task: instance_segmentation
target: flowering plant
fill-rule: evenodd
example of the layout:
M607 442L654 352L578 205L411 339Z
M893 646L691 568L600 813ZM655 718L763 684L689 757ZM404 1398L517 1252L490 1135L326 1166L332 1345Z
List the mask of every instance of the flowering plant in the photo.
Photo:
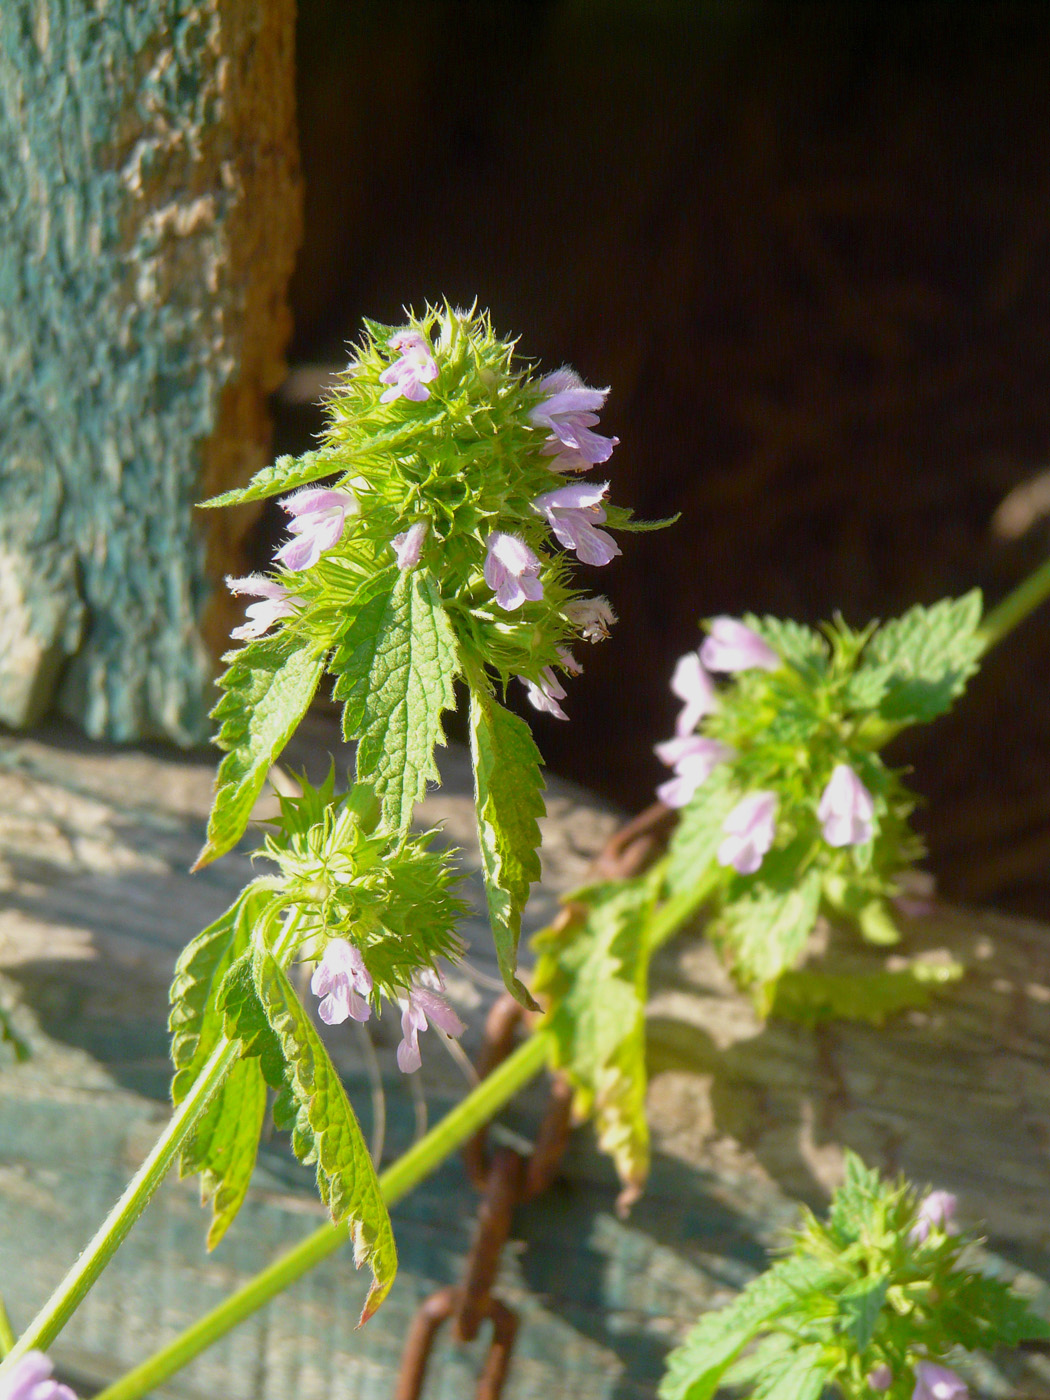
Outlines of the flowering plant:
M792 1235L781 1257L725 1308L705 1314L670 1357L659 1400L710 1400L724 1385L744 1388L758 1400L817 1400L831 1388L847 1400L969 1400L968 1384L942 1360L1004 1346L1050 1337L1050 1329L1007 1284L980 1271L972 1237L960 1232L955 1222L956 1198L943 1191L920 1197L905 1181L884 1182L852 1153L846 1153L844 1182L833 1198L826 1223L804 1211L802 1227Z

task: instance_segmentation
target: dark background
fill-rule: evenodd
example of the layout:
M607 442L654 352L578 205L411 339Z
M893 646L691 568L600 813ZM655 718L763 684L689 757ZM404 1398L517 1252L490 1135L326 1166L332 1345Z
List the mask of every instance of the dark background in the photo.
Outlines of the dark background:
M611 463L612 497L650 518L683 512L667 533L621 538L625 555L603 571L581 568L588 585L609 595L622 619L609 643L586 650L587 674L571 684L568 726L530 713L549 766L634 809L647 803L662 774L650 746L670 732L676 705L666 687L676 656L697 644L700 616L753 609L817 621L839 609L856 624L980 584L995 602L1048 553L1046 460L1050 433L1050 5L647 3L643 0L443 0L301 0L298 48L300 138L306 190L306 234L293 287L293 365L342 363L363 314L397 322L401 306L442 298L490 307L496 326L550 368L568 360L592 383L613 385L602 426L622 439ZM1050 916L1050 617L1038 616L999 649L954 716L899 742L893 754L931 805L921 816L942 888L950 896ZM278 400L278 451L305 449L321 421L289 388Z

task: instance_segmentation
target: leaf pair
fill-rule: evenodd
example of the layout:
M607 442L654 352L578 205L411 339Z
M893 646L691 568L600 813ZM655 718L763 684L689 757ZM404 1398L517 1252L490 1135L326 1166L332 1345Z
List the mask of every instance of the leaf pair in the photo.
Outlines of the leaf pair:
M173 1101L179 1103L212 1052L225 1038L239 1043L242 1053L201 1115L180 1160L181 1175L201 1174L202 1200L212 1199L212 1221L208 1236L209 1250L220 1241L243 1203L255 1162L266 1109L267 1085L276 1090L275 1121L293 1126L293 1147L302 1162L316 1166L318 1189L335 1223L347 1223L354 1241L356 1265L368 1264L374 1277L361 1318L365 1322L384 1299L396 1275L397 1259L390 1220L362 1133L334 1066L269 943L278 908L274 892L257 882L222 916L191 943L179 960L172 989Z

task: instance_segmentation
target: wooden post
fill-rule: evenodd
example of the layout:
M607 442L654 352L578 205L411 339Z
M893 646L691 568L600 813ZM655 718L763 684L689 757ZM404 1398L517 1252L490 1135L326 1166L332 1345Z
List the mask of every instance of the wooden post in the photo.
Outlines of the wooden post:
M237 545L248 519L217 512L206 540L194 501L246 478L267 459L270 427L265 397L281 380L289 320L284 298L301 226L294 111L294 0L6 0L0 8L0 180L4 233L0 264L0 716L0 722L19 727L55 704L94 735L120 739L164 737L185 743L203 737L212 663L206 639L228 629L228 618L205 616L210 579L239 566Z

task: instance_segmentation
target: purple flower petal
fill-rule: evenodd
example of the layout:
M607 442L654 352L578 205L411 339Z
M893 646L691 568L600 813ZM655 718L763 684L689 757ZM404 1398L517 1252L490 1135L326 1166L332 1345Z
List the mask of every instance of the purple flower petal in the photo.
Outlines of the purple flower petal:
M429 528L428 521L418 521L407 530L395 536L391 541L391 545L395 552L399 569L404 572L415 568L419 563L423 547Z
M931 1362L921 1361L915 1366L916 1383L911 1400L969 1400L969 1392L965 1382L954 1372L947 1368Z
M732 617L721 616L712 619L709 635L700 648L700 660L708 670L729 673L753 669L778 670L782 664L781 659L754 630Z
M698 652L692 651L679 658L672 676L670 687L673 693L685 702L676 722L675 728L677 736L686 736L694 731L701 718L717 710L719 703L714 686L702 664Z
M870 793L851 767L840 763L835 768L818 804L818 818L822 822L824 839L833 847L863 844L871 839L873 832L874 802Z
M778 800L776 792L760 791L749 795L736 805L723 822L725 838L718 849L717 858L719 864L732 867L740 874L752 874L758 870L765 855L773 844Z
M957 1208L957 1197L948 1191L938 1190L928 1193L919 1206L915 1224L909 1233L909 1240L917 1245L925 1242L934 1228L940 1229L946 1234L958 1234L958 1228L954 1221Z
M347 516L359 511L358 499L350 490L308 487L281 501L282 507L294 517L289 532L294 537L276 551L275 557L288 571L296 572L315 566L323 552L336 544L344 529Z
M0 1382L0 1400L77 1400L72 1389L51 1379L53 1368L47 1357L38 1350L28 1352L15 1363L13 1368Z
M599 595L592 598L583 598L567 603L563 610L564 616L572 623L580 628L582 637L589 642L594 643L608 639L610 627L617 621L616 615L605 596Z
M359 949L345 939L333 938L329 942L311 980L311 991L322 999L318 1009L319 1016L327 1024L340 1024L349 1018L362 1022L369 1019L371 1008L367 998L373 989L373 980L367 969Z
M491 532L487 539L487 553L483 571L485 581L495 594L498 604L508 611L517 610L526 600L539 601L543 596L543 586L537 575L542 566L540 560L518 536L504 532Z
M442 985L440 978L423 971L402 1001L402 1039L398 1047L396 1056L399 1069L404 1073L413 1073L421 1067L421 1056L418 1043L418 1034L428 1029L428 1020L449 1036L457 1038L467 1029L440 991L435 989L433 984Z
M551 714L555 718L567 721L569 717L557 702L566 696L565 690L550 667L544 667L541 673L541 678L537 683L522 677L530 704L539 711Z

